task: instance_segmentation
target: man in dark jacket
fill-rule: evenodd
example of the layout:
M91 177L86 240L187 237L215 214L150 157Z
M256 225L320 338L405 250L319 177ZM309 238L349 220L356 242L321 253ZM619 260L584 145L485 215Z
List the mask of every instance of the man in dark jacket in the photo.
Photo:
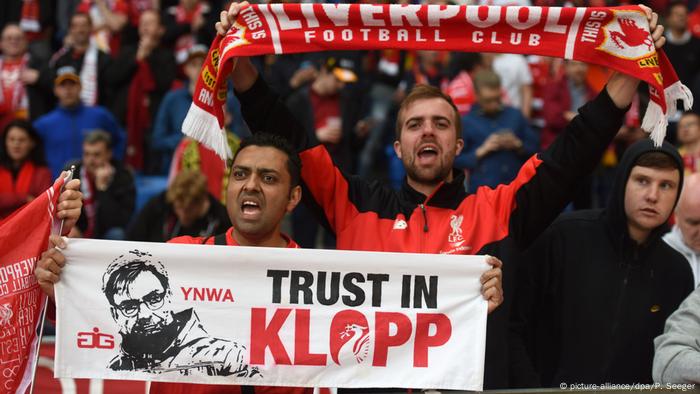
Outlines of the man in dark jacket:
M76 172L80 177L83 196L83 209L77 226L84 238L113 239L124 239L126 227L134 211L136 191L133 177L130 171L124 168L120 162L112 159L111 138L107 132L100 130L94 130L86 136L83 143L83 159L77 163Z
M511 323L512 383L516 386L559 387L563 384L580 383L652 383L653 339L662 333L665 320L693 289L693 276L685 259L660 238L667 231L666 223L678 199L683 177L683 164L675 148L666 142L660 149L654 148L652 141L645 138L628 148L621 160L608 206L601 210L583 210L562 215L533 245L524 255L518 276Z

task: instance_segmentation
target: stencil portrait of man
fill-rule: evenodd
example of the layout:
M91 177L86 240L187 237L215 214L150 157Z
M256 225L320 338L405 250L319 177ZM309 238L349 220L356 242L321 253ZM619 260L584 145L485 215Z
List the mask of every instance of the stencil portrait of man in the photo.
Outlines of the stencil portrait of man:
M108 368L118 371L130 370L154 373L177 372L184 375L213 375L245 377L261 375L256 367L250 367L245 360L246 347L233 341L210 336L204 328L195 311L191 308L177 312L173 310L170 280L161 262L153 260L149 253L133 250L119 257L112 262L103 276L102 289L110 305L110 314L118 325L121 342L119 353L110 362Z

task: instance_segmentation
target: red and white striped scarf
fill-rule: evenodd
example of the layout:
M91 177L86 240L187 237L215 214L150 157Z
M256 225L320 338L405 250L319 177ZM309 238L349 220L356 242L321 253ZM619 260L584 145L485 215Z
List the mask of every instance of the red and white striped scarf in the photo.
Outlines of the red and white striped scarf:
M226 81L233 68L235 57L275 54L340 50L402 49L531 54L570 59L601 65L635 77L648 83L651 101L641 125L659 145L663 141L668 118L676 111L676 100L683 100L686 110L692 106L692 95L680 81L663 51L656 51L645 14L639 6L575 8L507 6L382 5L360 4L262 4L250 6L242 10L233 26L225 36L218 36L212 44L195 89L193 103L183 124L183 132L215 150L221 157L230 157L223 128L223 108L226 96Z
M1 107L10 112L17 113L27 111L29 106L25 85L21 80L21 73L28 67L29 55L25 54L20 61L20 63L16 74L11 75L9 79L6 79L6 75L0 75L0 107ZM0 73L4 72L4 65L6 60L0 55ZM11 91L11 97L5 97L4 91ZM6 83L10 86L5 86Z

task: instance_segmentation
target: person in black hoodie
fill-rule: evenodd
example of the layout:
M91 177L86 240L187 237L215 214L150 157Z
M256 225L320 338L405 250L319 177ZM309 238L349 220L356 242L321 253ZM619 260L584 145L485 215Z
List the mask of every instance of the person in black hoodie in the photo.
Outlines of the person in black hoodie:
M584 210L561 215L523 255L518 275L510 328L511 364L511 383L513 387L566 387L562 384L652 383L653 339L662 333L665 320L693 289L693 278L688 265L682 256L662 241L661 237L667 230L666 223L677 202L683 179L683 164L675 148L666 141L658 150L648 138L631 145L622 157L607 208L600 210Z

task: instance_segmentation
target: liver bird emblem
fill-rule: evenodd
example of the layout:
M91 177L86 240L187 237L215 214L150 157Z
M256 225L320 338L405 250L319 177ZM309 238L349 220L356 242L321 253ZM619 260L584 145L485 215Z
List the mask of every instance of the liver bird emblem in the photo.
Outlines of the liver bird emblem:
M332 355L335 362L340 365L345 362L346 363L353 360L357 363L362 363L369 353L370 340L368 328L353 323L345 325L345 329L338 334L340 339L340 348L337 354Z
M614 31L610 31L610 38L618 48L623 49L630 47L636 47L644 44L650 52L654 44L652 39L647 31L638 26L634 20L625 18L623 18L618 21L622 32Z

